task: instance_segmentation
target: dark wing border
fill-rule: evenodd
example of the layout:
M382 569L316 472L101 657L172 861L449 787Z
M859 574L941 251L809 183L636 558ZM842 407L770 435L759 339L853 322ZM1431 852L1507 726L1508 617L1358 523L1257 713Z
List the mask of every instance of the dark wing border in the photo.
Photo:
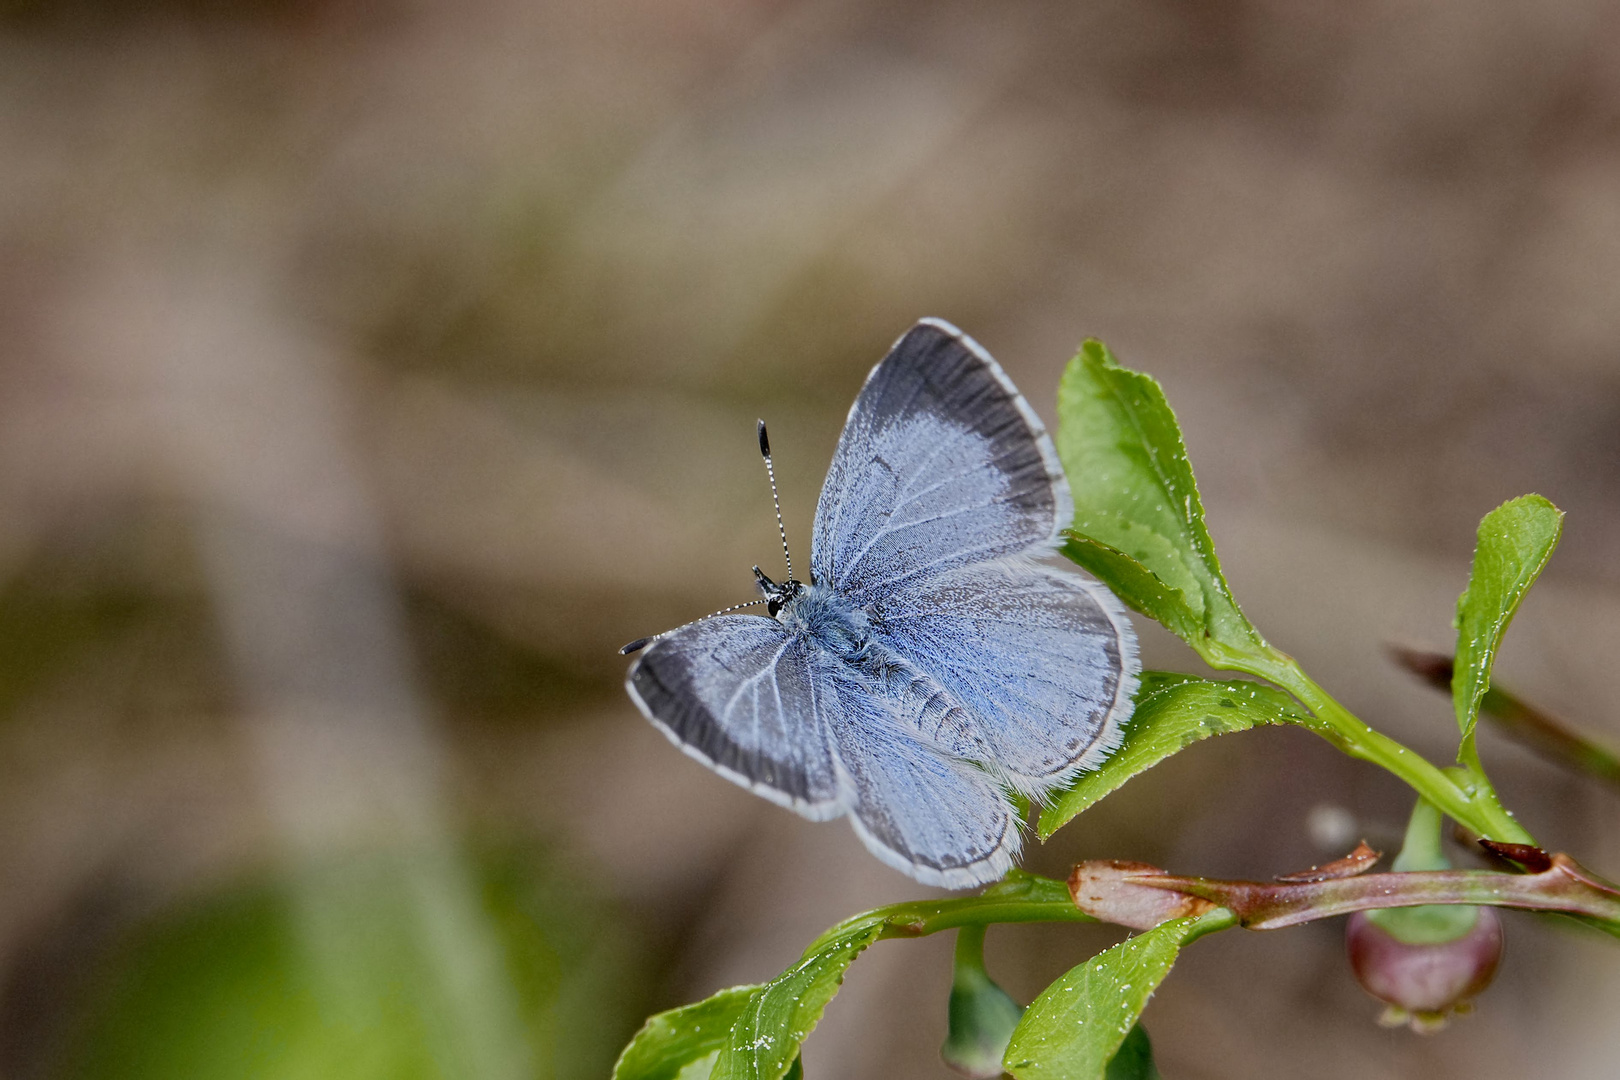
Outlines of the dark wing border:
M1045 544L1061 547L1062 531L1072 525L1075 513L1072 493L1054 443L1043 422L1001 366L982 345L955 325L941 318L931 316L923 318L896 339L885 354L885 359L918 327L927 326L948 336L968 350L989 372L1007 394L1030 430L1044 465L1054 495L1054 527ZM845 417L845 429L849 427L855 418L863 395L882 367L880 360L869 372ZM1031 550L1043 543L1038 541Z
M638 676L644 673L650 681L654 672L647 662L662 642L654 641L629 669L625 683L629 696L647 720L684 754L700 762L728 780L812 821L832 820L846 813L847 804L837 756L828 748L835 780L834 792L825 800L802 798L743 773L723 763L707 750L731 746L740 755L749 752L728 735L724 728L700 702L689 702L688 706L704 711L704 746L688 741L669 719L660 717L637 683ZM801 651L814 646L783 631L779 640L780 650L769 666L773 670L787 651L797 645L808 671L811 659ZM776 621L753 616L718 616L699 620L668 632L670 637L690 628L710 625L724 619L742 619L781 627ZM829 737L807 677L808 707L823 726L823 739ZM676 692L657 680L655 684L670 702L680 701Z

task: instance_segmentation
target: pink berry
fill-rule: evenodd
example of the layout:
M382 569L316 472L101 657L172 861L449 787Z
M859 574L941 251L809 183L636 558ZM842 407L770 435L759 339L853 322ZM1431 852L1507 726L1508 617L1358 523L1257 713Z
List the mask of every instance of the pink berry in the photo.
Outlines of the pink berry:
M1473 925L1453 940L1434 942L1410 942L1399 939L1366 912L1354 913L1347 924L1346 938L1349 960L1358 981L1367 992L1390 1005L1380 1022L1393 1026L1406 1023L1416 1031L1431 1031L1443 1026L1450 1014L1467 1010L1469 1001L1490 985L1503 953L1503 934L1499 919L1490 907L1479 907Z

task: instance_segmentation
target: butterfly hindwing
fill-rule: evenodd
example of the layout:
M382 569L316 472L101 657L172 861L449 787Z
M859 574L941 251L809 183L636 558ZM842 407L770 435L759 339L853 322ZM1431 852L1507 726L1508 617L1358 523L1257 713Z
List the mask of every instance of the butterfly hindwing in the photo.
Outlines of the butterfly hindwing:
M690 624L656 640L632 668L627 684L644 713L682 749L733 780L816 821L849 813L856 832L877 857L923 882L961 888L997 877L1011 865L1020 840L1007 798L988 774L902 725L899 699L804 634L788 634L777 621L748 616L720 616Z
M1019 559L961 569L931 580L927 590L883 606L874 637L940 685L961 710L949 716L987 749L988 763L1024 793L1039 795L1110 752L1119 741L1119 723L1129 713L1138 669L1134 634L1119 602L1100 584L1077 574Z
M1008 798L990 774L902 724L899 700L831 655L823 654L819 684L838 704L825 712L846 789L845 800L856 832L877 858L927 884L960 889L998 878L1011 866L1019 848L1018 822Z

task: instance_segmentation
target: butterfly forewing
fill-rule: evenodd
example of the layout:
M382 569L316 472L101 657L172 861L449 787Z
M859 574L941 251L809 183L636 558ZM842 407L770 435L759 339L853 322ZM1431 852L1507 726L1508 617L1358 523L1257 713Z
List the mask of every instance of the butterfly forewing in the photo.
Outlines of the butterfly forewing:
M850 412L818 503L812 545L812 574L816 583L829 585L858 602L878 601L918 589L930 577L963 566L1024 552L1054 540L1058 526L1069 518L1067 489L1045 430L993 359L948 324L927 319L903 336L870 375Z
M746 615L723 615L689 624L657 639L632 667L627 686L643 712L681 748L736 782L816 820L839 815L844 808L823 712L836 706L818 684L817 646L805 637L788 634L776 620Z

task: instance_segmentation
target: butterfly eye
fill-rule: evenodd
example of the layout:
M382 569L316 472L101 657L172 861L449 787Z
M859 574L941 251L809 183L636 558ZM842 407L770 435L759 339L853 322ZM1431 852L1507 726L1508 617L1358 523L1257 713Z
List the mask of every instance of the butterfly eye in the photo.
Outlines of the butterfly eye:
M770 616L775 617L779 612L781 605L779 601L773 599L769 601L767 606Z

